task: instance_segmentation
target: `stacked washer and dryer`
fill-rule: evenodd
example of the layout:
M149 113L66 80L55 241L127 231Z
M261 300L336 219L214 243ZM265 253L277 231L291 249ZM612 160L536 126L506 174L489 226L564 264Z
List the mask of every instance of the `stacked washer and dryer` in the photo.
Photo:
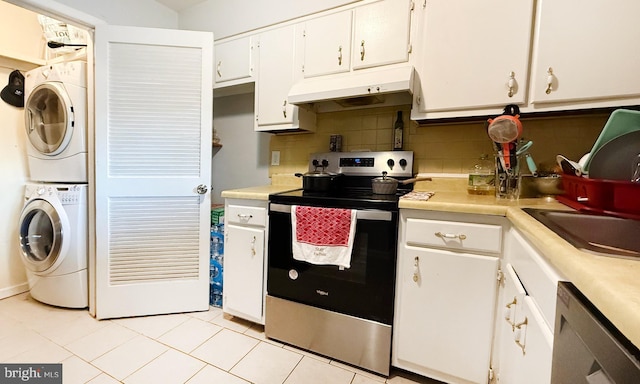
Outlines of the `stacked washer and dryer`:
M88 181L87 166L88 162L87 137L87 80L86 61L69 61L41 67L27 72L25 79L25 125L28 138L27 151L30 181L25 188L25 201L19 224L20 243L31 295L36 300L52 305L71 308L84 308L88 306L88 210L87 205Z

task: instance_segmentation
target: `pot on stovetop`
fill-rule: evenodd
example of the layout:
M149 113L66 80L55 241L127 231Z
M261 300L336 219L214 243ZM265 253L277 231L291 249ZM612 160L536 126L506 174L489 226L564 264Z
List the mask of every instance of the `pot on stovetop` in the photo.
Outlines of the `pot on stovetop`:
M306 192L326 192L334 190L339 186L343 174L339 173L334 173L316 170L305 173L295 173L295 177L302 177L303 181L303 190Z
M402 184L404 185L413 183L417 181L429 181L432 179L428 177L417 177L408 179L401 181L387 176L387 171L382 171L382 177L379 177L372 179L372 192L375 194L391 195L396 194L397 190L398 184Z

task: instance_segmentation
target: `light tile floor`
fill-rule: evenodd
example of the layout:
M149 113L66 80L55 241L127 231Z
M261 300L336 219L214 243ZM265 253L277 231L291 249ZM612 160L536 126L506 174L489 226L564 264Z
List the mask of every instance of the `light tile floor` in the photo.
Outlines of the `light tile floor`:
M245 384L249 383L266 384L374 384L378 383L405 384L411 383L434 384L438 382L395 369L387 378L265 338L263 326L223 314L220 309L212 307L206 312L141 317L97 321L85 310L64 309L39 303L25 293L0 300L0 363L63 363L63 384L88 383L94 384L133 383Z

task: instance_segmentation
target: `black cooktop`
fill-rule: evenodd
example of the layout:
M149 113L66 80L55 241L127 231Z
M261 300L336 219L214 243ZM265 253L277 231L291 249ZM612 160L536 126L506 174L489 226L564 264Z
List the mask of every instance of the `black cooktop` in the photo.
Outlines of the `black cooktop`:
M301 189L269 195L270 202L279 204L300 205L307 205L321 207L340 208L363 209L374 209L392 211L398 210L398 202L400 197L410 191L410 189L403 189L391 195L374 194L370 188L344 188L333 191L327 192L311 192Z

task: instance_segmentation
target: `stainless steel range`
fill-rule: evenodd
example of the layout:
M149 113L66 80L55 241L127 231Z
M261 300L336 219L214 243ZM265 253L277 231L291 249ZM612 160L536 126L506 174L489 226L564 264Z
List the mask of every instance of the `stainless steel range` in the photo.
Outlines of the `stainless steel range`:
M384 375L389 375L393 316L398 224L398 199L404 194L412 190L412 184L399 185L397 193L389 195L372 194L372 179L381 176L384 170L394 179L403 180L413 177L413 153L409 151L388 152L334 152L313 154L310 159L309 171L317 170L315 164L326 164L325 171L341 174L339 186L326 192L298 190L270 195L269 222L269 250L265 333L268 337ZM300 207L348 209L355 215L355 229L349 267L319 264L295 259L293 253L293 224L292 213Z

